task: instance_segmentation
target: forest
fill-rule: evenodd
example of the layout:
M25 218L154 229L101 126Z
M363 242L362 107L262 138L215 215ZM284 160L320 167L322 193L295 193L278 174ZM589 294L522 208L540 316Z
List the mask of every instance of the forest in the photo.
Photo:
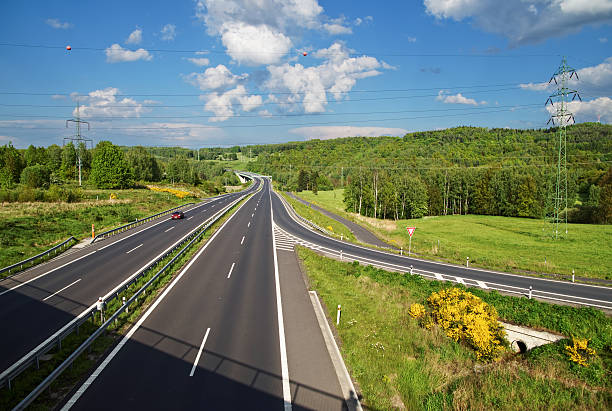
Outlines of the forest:
M236 160L240 147L210 149L206 148L197 151L176 147L146 147L139 146L129 147L117 146L107 141L100 141L93 150L82 144L76 145L69 143L62 147L55 144L45 147L36 147L31 145L26 149L17 149L10 143L0 146L0 202L31 201L79 201L78 180L79 176L78 159L81 159L81 175L83 186L105 189L117 189L137 187L146 182L164 182L170 184L183 183L200 187L205 191L214 194L224 191L224 185L239 185L237 177L230 171L226 170L221 161L203 161L207 160Z
M257 154L257 160L249 163L250 170L271 175L283 189L298 191L305 190L322 190L344 187L346 210L371 217L396 219L455 214L476 214L540 218L545 216L549 210L556 176L558 153L558 128L536 130L490 129L474 127L458 127L451 129L409 133L402 137L359 137L298 142L273 145L246 147ZM570 222L596 223L612 223L612 126L595 123L583 123L567 127L567 217Z

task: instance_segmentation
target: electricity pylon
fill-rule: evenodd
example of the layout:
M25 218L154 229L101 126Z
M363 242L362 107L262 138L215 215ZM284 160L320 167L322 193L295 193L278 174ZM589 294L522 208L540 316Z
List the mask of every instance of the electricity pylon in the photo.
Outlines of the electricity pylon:
M550 103L555 110L555 114L552 114L547 124L559 125L558 138L556 141L557 163L555 171L555 183L552 194L552 209L553 238L558 239L559 233L560 225L564 225L565 234L568 234L567 223L568 192L567 187L568 182L567 167L567 137L566 128L567 124L574 124L575 120L574 115L568 109L568 99L571 95L571 101L577 98L582 101L577 91L567 87L569 80L575 76L578 81L578 75L575 69L568 66L565 57L563 57L561 64L549 81L550 85L553 81L557 86L557 90L549 96L545 104Z
M76 134L71 137L64 137L64 142L68 140L77 142L76 150L77 158L77 163L79 174L78 173L79 182L79 186L83 185L82 184L82 173L81 175L82 162L80 150L80 145L81 143L85 144L85 148L87 147L86 142L93 144L93 140L89 139L86 139L81 136L81 124L87 124L88 131L90 130L90 126L89 122L80 119L80 110L79 103L77 100L76 117L77 118L66 120L66 128L68 128L69 122L73 122L76 127Z

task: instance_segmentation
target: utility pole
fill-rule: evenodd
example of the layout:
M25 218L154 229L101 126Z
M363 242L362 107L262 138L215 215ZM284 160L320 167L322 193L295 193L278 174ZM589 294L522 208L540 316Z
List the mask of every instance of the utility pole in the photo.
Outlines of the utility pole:
M552 192L552 209L553 238L558 240L560 226L562 223L565 227L565 234L568 234L567 225L567 216L568 198L567 185L568 181L567 168L567 135L566 128L567 124L574 124L575 120L574 115L568 109L568 98L572 95L571 102L577 97L582 102L577 90L567 88L570 79L575 76L578 81L578 75L575 70L567 65L566 58L563 57L561 64L549 81L549 85L553 80L557 87L556 91L550 95L545 104L550 103L555 110L555 114L552 114L547 123L558 124L559 126L558 139L556 139L556 147L557 162L555 171L555 183Z
M78 179L80 187L82 184L82 160L80 151L80 147L81 143L85 144L85 148L87 148L86 142L90 142L93 147L93 140L89 139L86 139L81 136L81 124L87 124L88 131L90 130L90 126L89 122L80 119L80 109L79 102L77 99L76 118L72 119L66 120L66 128L68 128L68 123L73 122L76 127L76 134L71 137L64 137L64 144L66 140L75 141L76 143L77 164L79 173Z

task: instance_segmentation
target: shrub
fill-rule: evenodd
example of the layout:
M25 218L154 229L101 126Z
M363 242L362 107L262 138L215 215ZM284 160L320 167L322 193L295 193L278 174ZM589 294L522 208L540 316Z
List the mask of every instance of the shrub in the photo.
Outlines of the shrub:
M492 360L498 357L503 351L507 343L504 338L503 327L497 322L498 314L494 307L487 304L478 297L466 291L456 288L451 288L433 292L426 301L431 309L430 319L423 313L420 320L421 324L429 329L432 321L436 323L444 330L448 337L458 342L462 341L475 349L477 358L483 360ZM421 309L413 304L410 311L418 314Z
M422 304L416 303L415 303L410 306L409 312L410 316L411 316L416 319L419 319L425 316L426 312L425 308Z
M44 165L36 164L36 165L25 167L22 172L20 179L21 183L25 185L30 188L38 188L42 187L45 188L49 186L51 173L48 167Z
M596 356L596 352L592 348L588 347L589 340L573 337L573 345L566 345L565 348L571 361L580 365L587 368L589 364L588 360Z

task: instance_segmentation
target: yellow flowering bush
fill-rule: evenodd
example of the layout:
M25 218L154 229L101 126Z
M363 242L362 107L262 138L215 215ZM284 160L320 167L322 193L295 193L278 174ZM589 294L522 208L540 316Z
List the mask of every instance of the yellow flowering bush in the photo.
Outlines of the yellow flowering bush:
M426 312L425 307L421 304L417 303L413 303L410 307L409 311L409 315L416 319L419 319L425 316Z
M421 323L429 329L432 322L436 323L444 330L448 337L456 341L463 341L474 348L478 359L491 360L499 356L504 349L505 344L503 328L497 321L498 315L494 307L487 304L478 297L466 291L456 288L452 288L434 292L427 299L428 305L431 309L431 320L427 321L422 318L425 314L421 315ZM419 313L419 308L411 306L410 315Z
M573 345L569 345L565 346L567 352L571 361L587 368L589 359L595 356L596 352L592 348L588 347L589 340L580 338L572 337Z
M186 197L194 197L196 196L192 193L188 191L180 190L172 188L166 188L149 185L148 184L147 188L153 191L162 192L166 192L172 194L181 199L185 198Z

